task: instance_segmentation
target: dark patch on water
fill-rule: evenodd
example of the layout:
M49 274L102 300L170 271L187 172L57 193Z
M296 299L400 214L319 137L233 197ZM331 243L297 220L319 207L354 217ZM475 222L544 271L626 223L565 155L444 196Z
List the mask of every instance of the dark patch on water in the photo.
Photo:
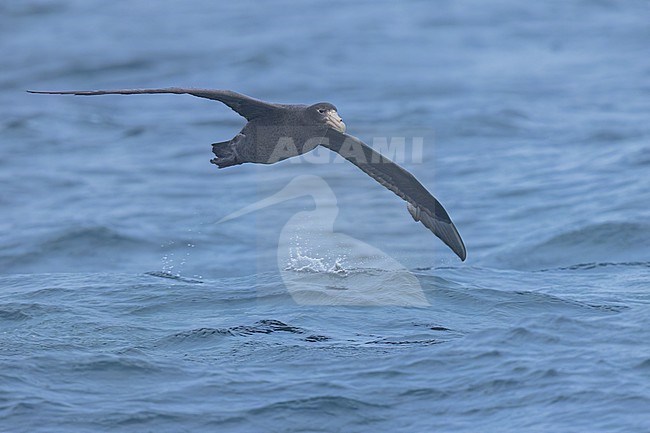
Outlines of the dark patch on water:
M560 271L571 270L588 270L604 268L611 267L641 267L643 268L650 267L650 262L597 262L593 263L583 263L569 266L565 267L561 267L548 269L542 269L538 272Z
M145 275L148 275L161 278L169 279L182 282L194 284L202 284L203 281L196 279L184 277L180 275L176 275L166 271L152 271L150 272L146 272Z
M202 328L175 334L174 337L185 339L188 338L203 338L215 335L230 336L249 336L257 334L269 334L277 332L285 332L295 334L304 334L306 331L300 328L291 326L276 320L261 320L251 325L242 325L225 328Z

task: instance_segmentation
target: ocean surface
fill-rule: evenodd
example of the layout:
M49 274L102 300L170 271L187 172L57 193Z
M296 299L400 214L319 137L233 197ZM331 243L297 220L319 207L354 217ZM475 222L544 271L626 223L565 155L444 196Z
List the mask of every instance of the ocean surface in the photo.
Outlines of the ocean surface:
M648 1L589 0L529 2L498 0L276 2L8 0L0 2L0 432L197 432L650 432L650 17ZM322 151L269 166L243 165L221 170L210 164L211 143L231 139L245 121L220 103L182 95L74 97L26 94L25 89L56 90L170 86L232 89L265 100L287 103L334 102L353 136L386 149L445 205L467 245L468 258L464 263L407 213L405 203L353 166ZM221 221L243 208L252 212Z

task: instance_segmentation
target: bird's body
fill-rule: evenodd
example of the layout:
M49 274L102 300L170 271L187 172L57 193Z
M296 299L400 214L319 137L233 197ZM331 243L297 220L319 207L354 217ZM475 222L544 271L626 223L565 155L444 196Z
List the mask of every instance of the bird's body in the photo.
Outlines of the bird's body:
M321 145L341 155L407 202L408 211L415 221L420 221L456 253L464 261L466 257L466 249L458 232L444 208L411 174L389 159L378 153L356 138L345 133L346 128L334 105L324 102L311 105L296 105L268 103L232 91L177 88L157 89L98 90L94 91L29 91L33 93L56 94L68 94L86 96L113 94L186 94L221 101L249 121L238 134L230 140L213 144L212 149L215 156L211 162L221 168L247 163L270 164L305 153Z
M327 126L319 125L311 125L303 120L305 110L309 107L298 105L285 105L280 108L273 108L264 116L251 119L234 138L225 142L213 143L213 151L217 157L212 161L221 168L242 163L249 163L270 164L308 152L314 148L313 139L324 136Z

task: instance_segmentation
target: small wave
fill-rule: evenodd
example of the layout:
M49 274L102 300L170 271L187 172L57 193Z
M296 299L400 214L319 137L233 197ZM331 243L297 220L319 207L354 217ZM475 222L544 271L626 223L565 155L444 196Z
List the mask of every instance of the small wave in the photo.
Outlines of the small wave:
M590 225L556 235L544 241L513 248L496 259L502 265L527 270L537 270L557 268L567 268L579 266L575 263L647 263L648 251L646 247L650 242L650 224L646 223L618 222L609 222Z
M126 244L139 244L140 240L133 237L127 236L117 231L104 226L94 226L90 227L83 227L66 230L54 236L42 244L47 249L82 248L93 247L97 245L107 246L122 246Z
M342 411L354 410L355 411L367 409L385 408L385 406L377 404L370 403L356 399L349 398L341 396L318 396L304 399L294 399L272 403L249 411L251 414L264 414L268 412L274 413L279 410L295 412L302 411L316 411L319 413L338 413Z
M255 322L253 325L241 325L225 328L201 328L174 334L171 338L184 340L191 339L201 339L216 336L223 336L246 337L256 335L278 333L276 332L300 335L310 334L303 339L309 342L317 342L329 340L329 337L325 336L312 334L302 328L289 325L281 321L272 319L266 319Z
M300 305L398 306L411 307L426 307L430 305L418 279L408 271L360 268L358 269L347 269L345 273L331 272L286 272L282 276L288 291L294 301Z
M52 314L56 314L65 311L61 306L37 303L5 303L0 310L0 320L13 321L22 321L40 317L44 317ZM41 291L37 291L31 295L34 296L38 296Z
M444 332L452 332L452 330L446 327L437 324L425 323L413 323L414 328L415 327L422 327L426 328L430 330Z
M19 17L35 15L47 15L65 12L70 7L64 2L3 2L0 6L0 11L8 16Z
M326 336L318 335L311 335L307 337L304 340L308 342L322 342L331 340L331 338Z
M30 319L32 316L25 313L22 309L18 309L6 308L6 306L3 306L3 309L0 309L0 321L21 321Z
M446 340L434 339L406 339L384 338L366 342L367 345L406 345L425 346L444 343Z
M26 245L18 245L0 258L17 273L48 272L61 272L85 270L106 270L107 263L118 262L124 264L121 258L124 251L134 252L149 246L149 241L124 234L116 230L102 226L93 226L62 229L48 236L37 237L25 250Z
M186 418L179 414L168 411L149 409L135 409L132 408L118 412L113 412L106 414L102 414L98 421L103 428L96 428L96 430L113 429L117 426L127 427L135 427L136 430L149 423L161 423L165 424L187 422Z
M458 133L466 136L497 137L506 134L511 134L519 132L526 129L530 122L528 116L525 112L515 109L505 109L489 112L484 110L481 112L476 112L468 115L463 118L464 122L458 126Z
M168 271L151 271L144 274L146 275L161 278L169 279L182 282L196 284L201 284L204 282L201 280L191 278L183 277L179 274L173 274Z
M44 81L54 78L58 78L62 76L74 77L77 76L86 77L90 75L114 74L140 70L145 70L152 65L152 60L143 58L135 58L131 59L91 63L86 61L82 62L74 63L59 67L43 73L41 79Z
M616 143L638 137L641 134L637 131L630 130L626 128L627 129L601 129L594 131L584 140L588 143Z
M641 362L637 365L634 367L637 369L645 370L649 372L650 372L650 358L648 358Z
M569 266L545 269L538 270L540 272L559 271L572 270L588 270L604 268L609 267L620 267L624 268L635 267L650 267L650 262L645 261L643 262L602 262L582 263Z
M71 363L71 368L78 372L85 372L103 374L108 372L127 373L133 373L138 372L150 374L160 370L160 367L155 363L150 362L145 359L127 356L101 355L85 360Z
M645 147L627 156L625 159L626 162L631 165L642 167L650 165L650 148Z

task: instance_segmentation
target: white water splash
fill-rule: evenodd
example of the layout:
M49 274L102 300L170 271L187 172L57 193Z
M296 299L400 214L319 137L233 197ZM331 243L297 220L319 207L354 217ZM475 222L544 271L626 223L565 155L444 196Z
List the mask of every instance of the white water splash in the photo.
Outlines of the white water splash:
M338 256L334 258L322 257L314 257L312 253L306 253L303 248L299 246L289 247L289 261L284 269L285 271L304 272L324 273L340 275L347 275L348 271L345 267L346 256Z

